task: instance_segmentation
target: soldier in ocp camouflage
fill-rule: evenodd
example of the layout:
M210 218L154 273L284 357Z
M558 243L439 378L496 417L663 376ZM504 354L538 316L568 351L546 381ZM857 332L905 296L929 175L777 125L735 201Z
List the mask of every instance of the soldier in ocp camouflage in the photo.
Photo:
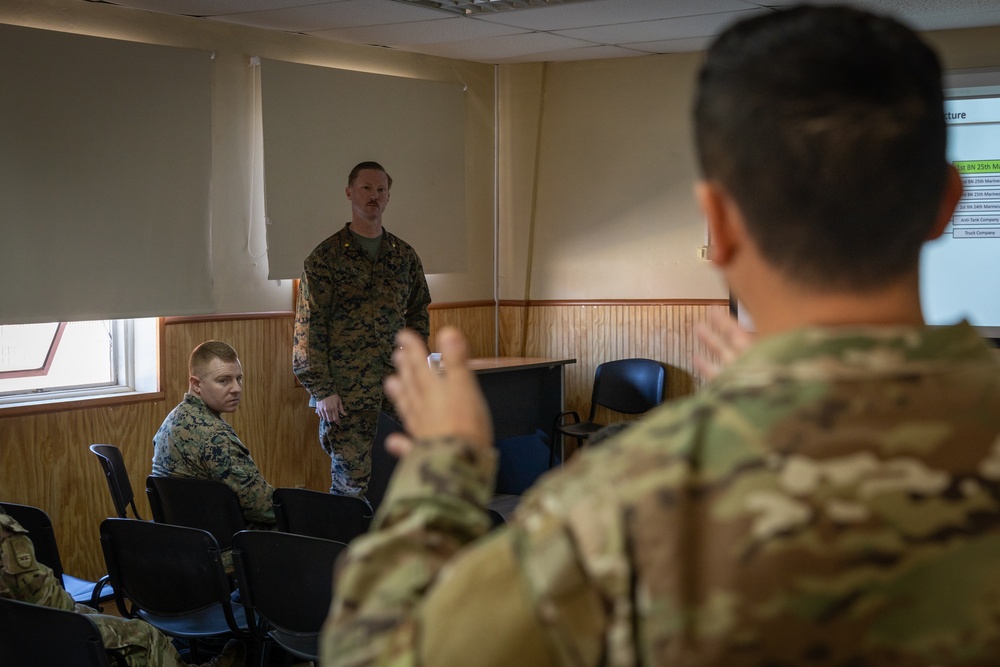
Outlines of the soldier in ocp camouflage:
M383 396L382 383L393 370L392 355L395 334L406 327L417 331L426 339L429 334L428 307L430 296L420 259L411 246L381 227L381 215L388 200L388 187L380 200L374 189L365 191L367 177L380 174L391 188L391 180L378 163L359 163L348 178L348 199L371 196L371 213L355 202L350 223L317 246L305 261L297 299L292 370L310 394L310 405L314 407L325 399L338 395L344 410L326 419L320 414L319 436L321 445L331 457L331 493L363 497L371 475L371 450L380 409L396 419L395 409ZM364 225L369 237L356 233Z
M963 190L956 171L945 163L940 69L933 52L897 22L852 9L800 7L751 19L727 30L712 47L701 72L695 116L703 177L696 192L712 233L714 259L754 318L760 340L692 398L668 404L547 476L523 498L509 526L490 534L484 509L492 491L496 465L485 405L464 362L464 343L454 330L437 335L449 372L433 377L417 338L405 334L387 394L398 402L414 442L395 442L404 453L370 533L354 541L341 565L322 641L323 665L665 665L691 667L986 667L1000 664L1000 362L968 323L936 328L922 325L916 268L921 244L942 232ZM879 238L875 249L857 245L868 234Z
M88 606L75 602L59 583L52 570L36 560L33 545L27 531L0 507L0 597L88 615L100 632L105 648L115 650L123 656L131 667L188 667L168 638L141 619L128 619L100 613ZM222 655L206 664L215 667L233 667L243 664L245 652L241 645L229 644Z

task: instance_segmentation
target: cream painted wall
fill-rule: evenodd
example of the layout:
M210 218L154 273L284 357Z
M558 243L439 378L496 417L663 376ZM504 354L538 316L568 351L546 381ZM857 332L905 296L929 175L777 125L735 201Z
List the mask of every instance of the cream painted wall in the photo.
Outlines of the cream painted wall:
M499 175L498 291L501 299L528 300L527 267L531 265L533 230L532 226L537 178L538 145L540 140L539 125L542 108L542 97L548 65L537 63L501 66L498 73L499 125L498 131Z
M467 86L465 132L468 272L428 277L433 300L441 302L489 299L493 295L494 177L494 68L487 65L398 52L216 22L122 8L77 0L4 0L0 5L0 23L211 51L215 54L213 77L213 178L211 202L215 311L221 313L254 312L290 309L292 302L291 281L268 281L262 194L258 164L257 179L253 179L252 142L254 79L249 56L415 78L462 83ZM346 209L330 213L337 229L349 213Z
M501 299L727 299L728 291L709 263L697 258L697 249L706 243L704 223L692 197L695 164L690 142L689 105L700 54L673 55L502 68L501 109L506 104L515 115L502 114L501 161L513 192L504 191L501 200L511 206L501 218Z
M705 243L703 222L690 192L697 172L691 142L689 111L700 54L678 54L613 60L505 66L500 69L501 155L500 299L522 300L726 298L729 292L709 263L696 259L696 248ZM947 68L1000 66L1000 27L926 33L926 38L937 47Z
M597 61L499 66L496 70L499 93L498 173L494 169L494 67L398 52L72 0L4 0L0 5L0 22L213 51L216 55L213 91L214 124L212 213L216 303L219 313L288 309L291 299L290 285L267 281L266 257L259 258L264 237L261 192L253 187L250 165L253 78L249 56L467 84L466 158L469 272L429 276L433 299L438 302L485 300L493 297L494 210L499 211L498 296L502 299L602 299L726 298L728 291L708 263L696 259L696 248L705 243L704 225L690 193L696 171L690 137L689 107L700 54L681 54ZM1000 29L972 29L929 33L927 38L939 48L948 68L1000 65ZM500 182L495 204L494 182Z

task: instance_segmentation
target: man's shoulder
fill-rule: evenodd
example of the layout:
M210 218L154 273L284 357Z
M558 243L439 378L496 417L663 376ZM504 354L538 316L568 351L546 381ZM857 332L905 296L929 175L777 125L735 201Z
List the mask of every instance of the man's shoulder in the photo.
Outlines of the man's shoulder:
M158 437L169 437L173 439L189 437L194 433L223 428L228 428L228 424L221 418L212 413L199 398L186 394L184 399L167 415L157 433Z
M345 225L316 245L307 258L307 262L314 262L322 259L331 253L340 251L345 241L350 238L349 228Z

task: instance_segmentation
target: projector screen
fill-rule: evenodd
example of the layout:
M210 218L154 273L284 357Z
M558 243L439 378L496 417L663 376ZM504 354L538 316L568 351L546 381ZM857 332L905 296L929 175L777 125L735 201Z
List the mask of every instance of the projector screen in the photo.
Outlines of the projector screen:
M946 95L945 112L948 128L948 158L959 170L966 191L942 237L925 245L921 258L921 300L926 320L929 324L947 324L966 319L987 338L1000 339L1000 69L981 69L947 73L945 80Z

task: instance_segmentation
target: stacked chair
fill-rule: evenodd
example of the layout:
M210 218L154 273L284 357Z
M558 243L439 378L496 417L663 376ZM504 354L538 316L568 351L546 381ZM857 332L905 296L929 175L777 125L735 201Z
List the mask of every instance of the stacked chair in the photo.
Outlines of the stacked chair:
M602 406L616 412L632 415L644 413L663 402L666 383L666 368L661 362L642 358L630 358L601 363L596 369L589 413L587 420L581 420L577 411L565 411L556 416L553 432L554 438L562 442L564 437L575 438L579 447L592 435L605 426L595 421L598 407ZM552 467L555 451L554 441L548 466ZM561 450L561 460L565 460L565 452Z
M146 490L152 512L154 522L196 528L210 532L223 552L231 548L232 535L247 528L237 494L222 482L200 479L148 476L146 482Z
M98 628L86 615L33 604L0 598L0 654L5 665L40 667L126 667L127 663L118 652L106 650Z
M371 507L362 499L305 489L279 487L275 489L273 498L277 527L279 531L315 537L347 543L368 530L372 517Z
M317 662L319 633L330 608L333 590L333 573L335 560L347 545L342 542L276 531L248 531L237 532L233 540L233 557L246 617L257 619L250 627L258 645L259 666L268 665L270 649L276 645L295 658Z
M114 594L108 585L109 581L107 574L95 582L64 573L53 525L48 514L38 507L4 502L0 502L4 509L28 531L34 546L37 561L51 568L63 586L76 602L86 604L96 609L100 609L100 605L111 600Z
M119 518L127 518L129 508L134 518L141 519L134 500L134 494L121 451L117 446L108 444L92 444L89 449L96 455L104 472L115 509Z
M220 547L214 536L206 530L184 526L109 517L102 522L100 528L101 543L113 587L119 613L125 618L142 618L168 636L189 642L192 662L201 662L200 647L203 642L219 644L230 638L248 639L252 636L243 607L231 601L232 588L223 563Z

